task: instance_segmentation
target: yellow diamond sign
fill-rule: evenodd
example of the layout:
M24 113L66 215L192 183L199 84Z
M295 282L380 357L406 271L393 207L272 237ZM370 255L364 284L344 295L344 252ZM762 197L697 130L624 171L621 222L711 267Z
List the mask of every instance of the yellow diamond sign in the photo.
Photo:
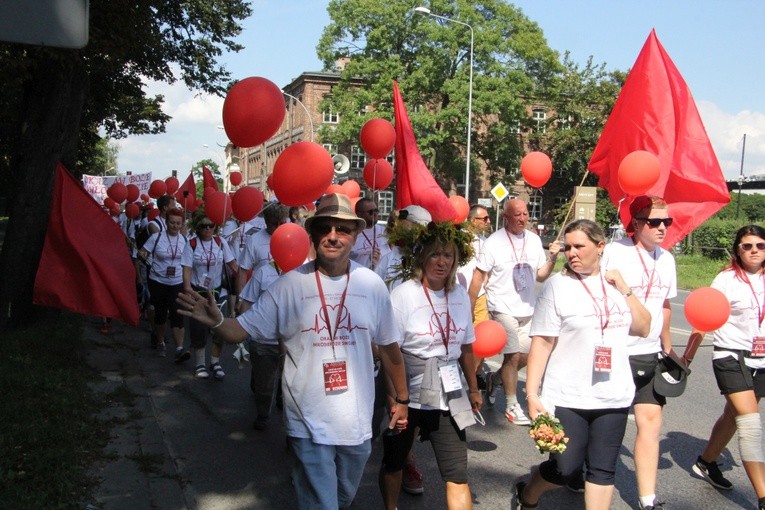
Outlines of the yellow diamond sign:
M498 183L491 191L492 196L499 202L502 202L509 195L509 191L507 189L502 183Z

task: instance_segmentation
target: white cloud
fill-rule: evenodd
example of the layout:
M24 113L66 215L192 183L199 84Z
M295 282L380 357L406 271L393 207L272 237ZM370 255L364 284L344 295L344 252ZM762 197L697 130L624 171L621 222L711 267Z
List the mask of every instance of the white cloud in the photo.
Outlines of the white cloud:
M734 179L739 176L741 169L741 157L743 145L743 137L746 133L746 143L744 161L744 175L749 176L757 174L765 174L765 113L745 110L734 114L723 111L713 103L705 101L698 101L697 105L701 116L724 173L726 179Z

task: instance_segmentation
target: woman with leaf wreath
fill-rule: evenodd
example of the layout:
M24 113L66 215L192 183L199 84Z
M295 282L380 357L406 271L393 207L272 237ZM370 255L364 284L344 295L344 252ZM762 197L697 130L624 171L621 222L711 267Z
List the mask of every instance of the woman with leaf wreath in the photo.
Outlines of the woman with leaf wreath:
M467 475L467 452L465 428L475 423L474 412L480 409L482 401L476 382L472 344L475 339L469 298L465 289L455 283L457 267L470 260L472 235L466 230L449 222L430 223L426 226L418 224L393 230L389 236L390 243L400 247L403 254L398 270L403 283L392 291L391 296L395 319L402 334L401 349L405 363L409 392L409 421L406 429L395 435L383 434L384 455L379 478L381 492L387 510L396 508L401 483L402 469L414 440L415 430L419 428L420 439L431 442L441 474L446 484L446 500L448 509L472 509L472 502Z

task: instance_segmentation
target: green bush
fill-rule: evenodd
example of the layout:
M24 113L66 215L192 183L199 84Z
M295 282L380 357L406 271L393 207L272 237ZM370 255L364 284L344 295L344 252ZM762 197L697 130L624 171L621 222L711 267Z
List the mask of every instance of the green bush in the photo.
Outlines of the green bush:
M700 226L693 232L692 236L693 253L700 253L706 257L718 260L730 259L730 250L734 240L736 231L747 223L741 220L735 220L711 218Z

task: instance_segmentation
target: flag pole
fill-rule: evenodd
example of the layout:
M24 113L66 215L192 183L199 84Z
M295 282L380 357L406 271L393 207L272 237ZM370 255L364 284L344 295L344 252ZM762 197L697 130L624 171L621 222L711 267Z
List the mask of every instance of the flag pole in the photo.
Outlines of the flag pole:
M565 217L563 221L558 229L558 235L555 239L559 239L562 233L563 229L574 206L575 200L572 200L568 210ZM582 187L584 182L586 178L589 174L589 170L586 170L582 179L578 187Z

